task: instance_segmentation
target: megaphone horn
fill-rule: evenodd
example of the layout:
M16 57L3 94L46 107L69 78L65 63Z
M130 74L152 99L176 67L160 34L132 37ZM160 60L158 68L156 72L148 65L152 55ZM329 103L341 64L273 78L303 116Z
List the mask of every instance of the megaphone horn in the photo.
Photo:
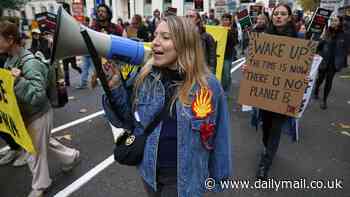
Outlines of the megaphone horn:
M151 51L148 49L145 50L143 43L134 41L129 39L118 36L113 35L109 35L99 32L93 30L81 25L70 15L61 7L58 10L57 17L56 28L54 36L53 48L51 56L51 64L56 60L74 56L80 56L89 55L87 47L82 36L80 32L81 28L85 28L87 31L99 55L107 58L108 59L117 58L132 64L137 65L143 63L145 55Z

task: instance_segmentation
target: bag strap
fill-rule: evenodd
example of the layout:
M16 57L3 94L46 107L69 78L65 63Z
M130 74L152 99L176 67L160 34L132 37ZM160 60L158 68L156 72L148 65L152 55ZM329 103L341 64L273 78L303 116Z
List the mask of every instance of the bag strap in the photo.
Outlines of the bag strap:
M163 107L161 112L159 112L156 116L152 121L153 122L150 122L144 130L144 132L146 135L147 136L151 133L152 133L154 129L155 129L162 119L163 116L164 118L167 114L168 110L167 110L170 103L171 99L166 99L166 101Z

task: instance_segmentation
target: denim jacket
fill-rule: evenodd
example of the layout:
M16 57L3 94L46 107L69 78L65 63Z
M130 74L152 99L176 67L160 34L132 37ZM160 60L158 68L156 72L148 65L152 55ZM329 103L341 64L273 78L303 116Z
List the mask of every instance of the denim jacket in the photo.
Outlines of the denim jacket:
M213 92L212 100L213 112L206 119L196 119L192 111L191 106L184 106L179 100L175 101L177 117L177 187L178 197L200 197L206 191L205 186L205 179L212 178L217 181L216 187L212 191L220 191L219 185L218 181L231 177L232 171L232 159L230 130L229 115L224 93L219 83L213 74L208 79L208 88ZM106 107L111 106L106 104L106 96L103 100L107 118L115 126L121 128L132 128L135 135L142 134L144 129L162 108L164 104L164 98L165 94L163 85L157 76L157 71L153 70L145 79L137 91L137 95L132 98L125 87L121 86L112 90L112 105L116 112L113 116ZM162 122L161 122L148 137L145 145L143 161L138 167L140 175L143 177L144 181L156 191L157 189L156 177L158 145ZM215 133L210 142L215 148L211 150L205 149L201 142L199 129L201 124L205 121L215 124ZM200 87L196 84L192 89L190 95L192 102L196 94ZM133 111L132 112L131 102L135 102ZM133 116L137 118L130 118Z

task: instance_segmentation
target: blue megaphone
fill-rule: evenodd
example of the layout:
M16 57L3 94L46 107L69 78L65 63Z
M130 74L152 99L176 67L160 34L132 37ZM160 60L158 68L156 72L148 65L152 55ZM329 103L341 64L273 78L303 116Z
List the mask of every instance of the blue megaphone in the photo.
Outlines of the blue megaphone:
M56 60L64 59L68 57L89 55L88 50L80 32L82 27L86 29L99 55L108 59L116 58L134 65L138 65L143 63L148 57L151 52L150 47L145 47L143 43L139 42L126 38L118 36L113 35L109 35L99 32L95 31L80 24L61 7L58 10L56 22L56 26L53 43L53 48L51 56L51 64Z

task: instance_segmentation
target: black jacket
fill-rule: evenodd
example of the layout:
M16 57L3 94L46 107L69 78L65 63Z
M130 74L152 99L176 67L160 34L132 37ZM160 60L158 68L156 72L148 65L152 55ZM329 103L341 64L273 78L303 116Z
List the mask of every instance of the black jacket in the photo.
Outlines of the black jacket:
M216 56L216 52L217 44L213 37L208 33L207 32L203 32L201 33L202 45L204 50L206 61L206 62L211 70L214 71L216 70L217 61Z
M235 47L238 43L238 34L237 29L233 26L228 32L227 37L227 41L226 46L224 59L230 59L228 60L233 61L235 60L237 55L237 51L236 51Z
M43 38L39 38L38 40L33 39L32 42L31 46L29 50L34 54L38 51L42 52L46 59L49 59L51 54L51 51L48 45L48 41L47 40Z
M332 37L327 38L320 41L317 49L319 53L323 58L323 61L321 66L320 69L332 70L339 71L343 68L347 66L347 51L349 43L346 42L346 37L344 33L342 32L338 32L340 33L337 33Z
M6 54L0 54L0 68L4 68L3 67L5 63L7 58Z

